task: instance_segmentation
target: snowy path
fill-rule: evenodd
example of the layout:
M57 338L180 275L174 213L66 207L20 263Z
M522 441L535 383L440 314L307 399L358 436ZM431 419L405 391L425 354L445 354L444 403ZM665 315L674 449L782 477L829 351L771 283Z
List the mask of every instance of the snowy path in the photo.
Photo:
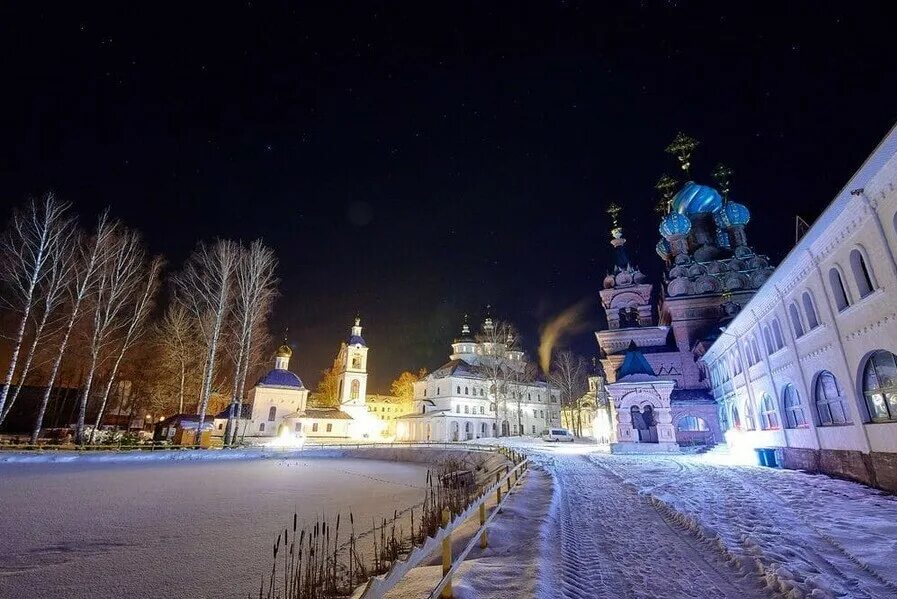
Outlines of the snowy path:
M663 511L705 537L716 541L722 551L743 564L752 565L763 573L770 587L781 592L796 590L800 594L824 597L876 598L897 596L897 499L858 484L799 472L714 464L693 456L659 459L592 454L591 461L612 471L648 497Z
M573 599L612 597L709 597L730 598L767 596L756 583L727 564L719 553L664 515L645 499L604 468L581 455L543 453L533 456L555 475L555 496L550 525L559 531L560 553L553 569L546 569L546 590L552 587L560 591L555 596Z

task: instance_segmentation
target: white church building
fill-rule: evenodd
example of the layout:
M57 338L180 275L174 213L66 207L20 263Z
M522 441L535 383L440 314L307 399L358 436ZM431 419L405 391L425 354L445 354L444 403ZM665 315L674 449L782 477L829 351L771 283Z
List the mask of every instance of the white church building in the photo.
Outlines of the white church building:
M499 399L496 398L495 383L488 373L495 371L488 367L498 360L511 372L523 372L527 364L521 351L509 350L506 344L478 342L471 333L469 326L465 322L460 336L452 344L452 353L448 362L414 384L412 412L395 419L396 440L450 442L497 436L522 435L537 436L546 428L560 425L559 391L544 381L510 382L513 376L507 377L502 384L508 387ZM483 324L484 332L488 335L494 325L488 317Z
M369 415L366 402L367 364L368 348L363 338L360 319L356 318L348 342L342 342L337 361L339 365L339 408L320 408L307 406L309 392L302 381L288 366L293 351L285 344L276 351L274 368L261 378L248 393L238 425L238 435L245 440L263 440L281 436L305 437L311 439L335 439L366 438L382 425ZM214 419L214 433L218 436L223 435L227 421L227 409Z
M831 202L761 288L742 308L704 355L729 445L748 451L770 449L776 464L851 478L897 492L897 258L897 130L896 126Z

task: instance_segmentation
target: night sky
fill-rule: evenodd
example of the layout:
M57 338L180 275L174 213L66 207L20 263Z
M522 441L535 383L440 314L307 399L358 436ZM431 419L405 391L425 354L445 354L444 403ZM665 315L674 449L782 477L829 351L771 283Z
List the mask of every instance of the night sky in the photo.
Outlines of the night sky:
M610 262L606 205L622 203L631 253L646 272L659 277L654 184L663 171L679 177L674 160L662 151L680 129L703 142L693 161L694 178L710 184L709 171L720 160L735 169L732 197L752 208L748 242L778 263L793 243L794 214L815 218L897 119L897 78L892 21L864 2L740 3L643 2L447 3L362 3L313 8L282 1L207 4L117 3L109 6L46 8L35 2L0 7L0 64L4 65L0 98L0 187L4 216L25 197L51 190L76 205L86 223L107 204L177 268L198 239L263 237L279 254L281 285L271 329L279 335L286 326L296 352L291 366L311 387L331 361L356 312L364 320L373 390L384 391L400 370L441 365L465 311L479 318L485 305L521 327L528 350L535 349L540 324L578 301L589 300L590 327L600 326L596 295ZM597 351L588 329L572 338L572 347L588 356Z

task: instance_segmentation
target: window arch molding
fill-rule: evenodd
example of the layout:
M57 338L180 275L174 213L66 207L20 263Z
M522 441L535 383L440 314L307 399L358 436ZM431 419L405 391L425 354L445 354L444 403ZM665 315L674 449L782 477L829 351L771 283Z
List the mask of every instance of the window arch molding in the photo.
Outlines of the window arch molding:
M845 280L843 271L839 264L835 263L829 268L829 285L831 293L835 302L836 309L840 312L848 308L853 302L850 288L844 282Z
M805 334L805 330L800 311L795 301L792 301L788 307L789 318L791 322L792 329L794 333L795 338L800 338Z
M860 299L866 297L876 290L877 285L871 262L865 249L862 245L856 245L850 252L849 257L851 269Z
M808 331L810 331L818 327L820 323L817 309L815 299L811 290L808 289L803 291L801 298Z
M783 408L783 416L785 427L790 429L807 427L808 423L805 410L801 400L800 394L794 384L788 382L782 389L781 393Z

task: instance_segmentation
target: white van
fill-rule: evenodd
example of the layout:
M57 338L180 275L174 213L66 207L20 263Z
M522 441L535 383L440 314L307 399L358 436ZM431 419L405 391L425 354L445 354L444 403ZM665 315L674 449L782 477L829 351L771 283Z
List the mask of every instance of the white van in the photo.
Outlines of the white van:
M544 429L541 436L544 441L549 442L555 441L556 442L573 442L575 436L566 429L560 428L552 428L550 429Z

